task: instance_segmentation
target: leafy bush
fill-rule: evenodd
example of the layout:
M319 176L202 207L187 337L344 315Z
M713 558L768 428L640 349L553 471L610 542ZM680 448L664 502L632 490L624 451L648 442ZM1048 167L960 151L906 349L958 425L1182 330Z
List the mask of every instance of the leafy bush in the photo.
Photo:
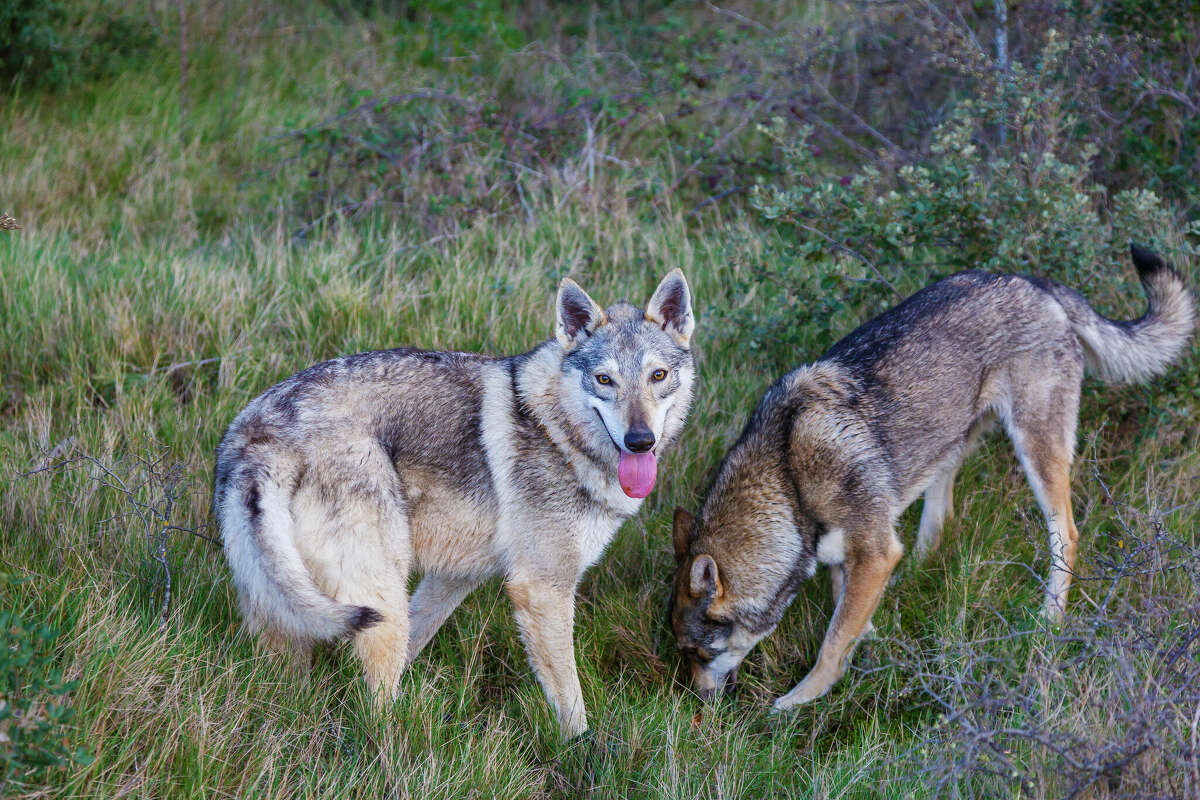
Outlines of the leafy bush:
M0 77L7 83L20 78L29 81L42 81L52 85L66 82L75 66L75 53L63 38L63 31L66 25L66 12L63 4L49 0L5 0L0 6Z
M126 14L101 11L84 15L72 13L66 4L53 0L0 0L0 89L15 83L34 86L61 87L85 79L116 74L129 58L143 54L154 44L154 37L149 25L142 19Z
M1193 212L1200 208L1200 197L1193 177L1200 166L1200 69L1200 6L1188 0L1121 0L1018 3L903 0L893 3L840 3L847 12L803 47L792 65L794 84L800 87L784 108L773 109L815 126L813 141L829 155L848 162L874 158L871 149L883 149L884 159L909 160L927 151L933 132L962 97L971 96L1008 62L1034 63L1053 30L1071 44L1059 60L1071 79L1057 84L1061 105L1075 117L1079 132L1099 145L1092 168L1100 183L1115 190L1138 186L1151 188ZM995 38L1002 28L1006 34L1005 58L999 57ZM1006 8L1003 24L997 15L997 5Z
M962 269L1033 272L1082 288L1121 274L1130 238L1146 242L1175 257L1197 253L1196 247L1177 240L1173 213L1153 191L1126 189L1110 195L1107 188L1093 182L1090 163L1098 153L1095 143L1078 138L1077 118L1064 107L1063 83L1073 76L1064 66L1065 41L1052 32L1038 62L1028 68L1014 63L1008 73L984 72L973 96L957 104L947 120L935 129L926 159L890 171L868 165L853 175L837 175L818 157L807 128L799 138L788 138L780 122L763 130L776 140L785 169L782 185L756 185L749 202L779 233L778 250L749 269L742 306L731 320L782 367L798 362L797 353L815 346L823 349L855 320L879 311L934 279ZM813 342L809 328L824 332L824 340Z
M1097 27L1114 43L1127 42L1115 63L1120 66L1099 72L1106 77L1106 107L1123 109L1118 119L1098 120L1092 125L1102 133L1107 128L1112 146L1102 151L1103 165L1117 177L1131 176L1181 202L1194 214L1200 210L1200 193L1194 176L1200 167L1200 71L1194 67L1200 60L1200 7L1191 0L1107 0L1090 9L1097 18Z
M0 609L0 792L39 785L49 770L72 763L87 763L90 759L84 750L69 752L63 740L66 727L73 715L64 698L75 688L75 683L65 680L52 652L59 634L48 626L30 621L19 610ZM0 580L9 583L20 582L8 576L0 576Z

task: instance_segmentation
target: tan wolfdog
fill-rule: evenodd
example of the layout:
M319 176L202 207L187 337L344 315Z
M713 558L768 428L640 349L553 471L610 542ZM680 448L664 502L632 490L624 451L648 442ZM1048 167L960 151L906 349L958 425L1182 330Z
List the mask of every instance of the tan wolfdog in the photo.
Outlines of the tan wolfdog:
M775 628L802 581L814 574L818 563L830 565L836 607L814 667L798 685L774 703L776 712L823 696L842 675L854 642L864 633L903 549L894 527L903 509L924 494L916 547L919 557L934 548L951 505L954 474L981 434L998 421L1008 434L1047 522L1052 559L1043 612L1054 620L1063 614L1079 541L1070 503L1070 475L1084 367L1112 383L1143 381L1164 371L1188 343L1195 321L1195 305L1180 276L1151 252L1134 246L1131 253L1150 302L1146 315L1131 323L1105 319L1076 291L1043 279L965 271L933 284L845 337L814 364L792 371L769 388L721 466L696 519L682 510L676 513L674 536L677 564L670 616L680 649L702 694L713 694L724 685L753 646Z

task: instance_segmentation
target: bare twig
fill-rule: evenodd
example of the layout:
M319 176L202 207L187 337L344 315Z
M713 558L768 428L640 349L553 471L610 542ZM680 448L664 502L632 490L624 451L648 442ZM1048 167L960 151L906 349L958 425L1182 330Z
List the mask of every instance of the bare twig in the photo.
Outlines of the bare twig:
M874 262L858 251L837 240L820 230L794 219L792 223L821 237L837 250L853 256L868 266L876 276L877 280L885 285L898 297L903 298L903 293L885 277Z
M915 692L939 713L938 720L917 745L890 763L921 775L935 796L965 792L969 796L988 796L997 787L1019 787L1021 795L1079 797L1106 783L1111 796L1140 798L1193 796L1200 787L1200 753L1195 746L1200 704L1200 552L1187 535L1173 534L1163 526L1161 511L1139 511L1119 502L1096 476L1115 513L1113 549L1095 555L1095 570L1076 574L1078 584L1097 583L1105 590L1103 602L1075 608L1058 627L1010 620L998 608L993 612L995 636L916 641L904 638L878 640L895 654L893 663L863 671L876 672L894 668L910 682L906 692ZM994 562L998 565L1031 568L1018 562Z
M734 126L727 131L717 140L698 158L686 169L675 180L667 190L666 195L673 195L683 181L697 170L700 165L714 153L718 151L752 119L764 105L773 98L773 87L768 89L752 108L745 113Z
M695 215L706 207L723 199L731 195L744 192L749 189L749 185L735 186L707 198L692 209L685 215L684 219L688 219Z
M191 361L178 362L167 365L154 368L146 372L139 373L137 374L148 376L158 374L169 374L188 367L195 367L222 362L222 357L214 357Z
M771 29L765 25L742 14L732 10L720 8L711 2L706 2L707 7L715 13L721 15L729 17L766 33L771 33Z
M87 467L89 478L97 485L115 492L127 502L127 510L101 521L101 525L119 520L136 519L142 528L149 558L157 565L159 582L162 592L159 614L162 626L168 623L173 591L173 577L168 556L169 535L173 532L183 532L219 547L220 541L204 532L207 526L187 527L172 521L184 479L184 466L178 462L165 463L164 458L134 458L135 471L125 474L87 453L60 460L54 454L62 448L63 453L75 443L69 436L45 456L41 466L22 473L19 477L26 478L45 473L54 474Z

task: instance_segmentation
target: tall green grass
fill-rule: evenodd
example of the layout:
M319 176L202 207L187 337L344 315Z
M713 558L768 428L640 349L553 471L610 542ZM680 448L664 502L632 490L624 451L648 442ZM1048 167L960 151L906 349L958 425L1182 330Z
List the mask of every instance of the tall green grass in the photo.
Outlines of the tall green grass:
M777 632L748 659L737 695L705 706L680 683L664 611L671 572L670 519L674 505L695 506L713 469L772 376L728 321L754 259L772 257L772 234L738 211L688 216L695 203L661 191L637 201L645 182L668 188L684 170L647 138L643 163L611 167L589 185L585 169L550 176L508 214L484 215L438 235L396 212L318 228L298 239L297 199L306 179L275 151L273 134L322 120L342 107L348 85L391 90L469 81L450 66L401 50L380 15L270 4L264 12L216 3L191 19L190 104L180 113L178 60L168 37L135 74L58 93L20 96L0 109L0 202L25 228L0 235L0 570L29 578L19 585L0 582L0 604L30 606L60 633L54 657L77 687L69 699L77 716L63 737L95 758L54 772L46 786L19 791L61 797L758 797L921 797L931 792L912 761L938 714L900 670L881 668L904 653L896 641L980 641L1032 619L1041 589L1021 563L1047 569L1036 505L1006 441L992 441L966 465L956 489L957 518L930 562L904 564L875 617L882 639L859 648L855 669L828 696L783 720L767 718L767 703L802 677L816 653L831 607L823 574L805 589ZM321 649L310 676L293 675L244 636L222 554L209 540L172 528L166 541L173 599L164 625L162 572L130 504L178 496L169 524L213 536L208 508L213 452L223 428L250 398L313 361L362 350L403 345L515 354L553 335L551 304L557 280L568 273L600 301L645 301L660 276L677 265L688 275L699 309L700 386L687 433L664 461L657 490L580 587L576 646L593 732L582 741L562 742L522 651L507 601L494 581L469 598L404 677L400 700L384 714L374 712L345 645ZM1118 546L1120 509L1106 503L1092 470L1134 507L1163 511L1163 524L1196 542L1200 371L1194 346L1178 370L1148 388L1086 389L1075 492L1085 572ZM172 489L148 472L145 462L181 465L182 483ZM131 489L123 493L92 464L69 459L90 454ZM651 20L694 27L693 15L666 9ZM773 13L795 20L817 11L790 7ZM917 516L911 510L901 522L910 544ZM1083 608L1093 600L1085 583L1072 599ZM587 140L567 141L586 164ZM1200 285L1196 265L1182 264L1192 285ZM507 60L506 80L526 69ZM795 352L797 365L819 353Z

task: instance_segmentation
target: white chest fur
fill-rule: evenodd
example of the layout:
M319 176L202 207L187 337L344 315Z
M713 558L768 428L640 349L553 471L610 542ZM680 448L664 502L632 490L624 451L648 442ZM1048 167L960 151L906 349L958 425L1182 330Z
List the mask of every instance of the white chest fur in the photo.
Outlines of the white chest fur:
M830 565L842 564L845 559L845 549L844 530L837 528L831 528L818 540L816 548L816 556L818 561L823 564Z
M512 415L515 399L507 370L497 367L485 371L482 411L482 437L497 496L500 514L492 548L499 568L503 568L517 554L524 551L536 540L566 567L569 560L580 572L598 561L622 522L640 508L642 500L626 496L612 474L564 444L566 438L550 424L549 434L568 456L571 474L563 475L563 492L573 493L578 489L567 484L576 483L587 488L587 494L599 502L550 511L537 505L514 475L517 434L513 427Z

